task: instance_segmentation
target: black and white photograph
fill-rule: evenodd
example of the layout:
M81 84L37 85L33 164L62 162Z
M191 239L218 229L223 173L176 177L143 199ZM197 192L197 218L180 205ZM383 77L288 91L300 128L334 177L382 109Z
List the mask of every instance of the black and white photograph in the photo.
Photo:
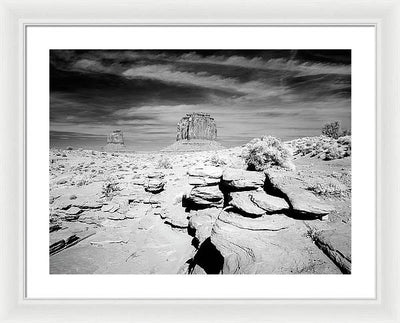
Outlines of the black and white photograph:
M184 275L217 274L293 274L298 275L351 274L351 203L352 191L351 168L351 49L267 50L209 50L51 49L49 53L50 130L49 135L49 274L161 274Z

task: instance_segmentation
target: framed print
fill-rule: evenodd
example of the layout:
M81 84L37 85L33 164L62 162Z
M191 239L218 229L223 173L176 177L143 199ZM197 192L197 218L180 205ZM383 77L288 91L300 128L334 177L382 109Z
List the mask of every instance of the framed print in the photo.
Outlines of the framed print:
M265 26L193 27L121 26L117 28L79 26L75 27L27 26L26 50L27 84L27 136L26 297L31 298L210 298L335 298L375 298L375 254L362 254L362 248L374 249L375 202L374 177L370 177L367 190L364 174L375 170L374 160L365 161L362 157L364 143L374 152L375 102L375 30L374 26L280 27ZM33 210L50 211L49 218L28 215ZM49 237L38 229L43 220L49 223ZM197 287L188 291L185 284L188 274L190 283ZM49 183L39 180L49 171ZM50 201L42 198L45 187ZM288 283L294 288L276 288ZM122 282L135 288L120 288ZM39 109L47 101L50 109ZM190 35L195 36L192 45L188 40ZM50 121L46 128L41 119ZM214 295L207 295L212 285ZM49 168L44 162L49 155ZM164 283L166 273L170 283Z
M396 281L396 255L388 255L389 246L396 251L396 220L394 214L397 149L394 142L397 117L394 108L399 99L393 93L399 70L393 37L398 30L396 3L380 6L375 3L374 19L331 21L309 20L291 21L258 20L257 5L246 21L221 19L186 22L177 17L161 22L157 12L152 20L81 20L45 21L23 15L17 25L14 16L33 9L25 4L4 4L5 74L3 102L4 110L4 146L9 155L4 174L8 189L4 193L4 214L17 214L4 222L11 229L3 235L9 267L5 266L5 289L16 296L0 302L6 318L11 318L11 307L19 320L42 319L35 309L45 310L62 320L89 319L95 308L104 320L134 318L140 320L160 321L155 311L169 307L163 320L202 321L262 320L268 311L269 318L279 318L285 305L284 319L290 320L303 315L321 321L336 319L362 320L366 318L396 320L393 310L397 293L386 278ZM321 2L309 12L317 17L316 7L329 8ZM217 3L216 12L225 7ZM119 11L114 6L109 14Z

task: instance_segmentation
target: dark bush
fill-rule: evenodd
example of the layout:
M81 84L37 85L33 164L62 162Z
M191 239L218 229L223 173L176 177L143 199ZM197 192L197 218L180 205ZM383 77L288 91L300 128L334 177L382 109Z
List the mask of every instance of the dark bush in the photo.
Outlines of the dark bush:
M340 137L341 135L341 126L339 121L333 121L335 122L327 123L325 124L322 129L322 134L328 137L330 137L336 139Z

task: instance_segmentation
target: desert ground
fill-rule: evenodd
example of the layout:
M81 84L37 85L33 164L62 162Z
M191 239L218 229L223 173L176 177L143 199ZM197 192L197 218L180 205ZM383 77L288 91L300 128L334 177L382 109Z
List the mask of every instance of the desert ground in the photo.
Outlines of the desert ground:
M77 149L51 149L49 156L50 186L49 192L50 274L351 274L351 137L334 139L321 136L295 140L285 143L291 154L291 167L284 168L272 166L261 171L250 170L243 157L245 146L207 151L184 152L171 150L162 152L111 152ZM343 153L331 157L328 145L334 145Z

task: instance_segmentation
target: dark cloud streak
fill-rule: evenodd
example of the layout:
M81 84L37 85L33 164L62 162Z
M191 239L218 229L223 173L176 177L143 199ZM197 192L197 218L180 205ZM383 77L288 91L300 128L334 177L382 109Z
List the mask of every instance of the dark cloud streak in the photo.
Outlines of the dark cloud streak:
M341 120L345 128L350 126L351 68L351 52L347 50L238 50L164 51L98 50L51 50L50 55L50 136L53 146L63 143L69 139L81 145L86 141L97 148L108 132L116 128L122 128L127 138L132 138L133 149L157 149L173 141L177 122L185 113L199 111L211 113L216 119L219 129L219 138L228 145L241 144L249 137L272 134L285 138L319 134L322 123L333 120Z

